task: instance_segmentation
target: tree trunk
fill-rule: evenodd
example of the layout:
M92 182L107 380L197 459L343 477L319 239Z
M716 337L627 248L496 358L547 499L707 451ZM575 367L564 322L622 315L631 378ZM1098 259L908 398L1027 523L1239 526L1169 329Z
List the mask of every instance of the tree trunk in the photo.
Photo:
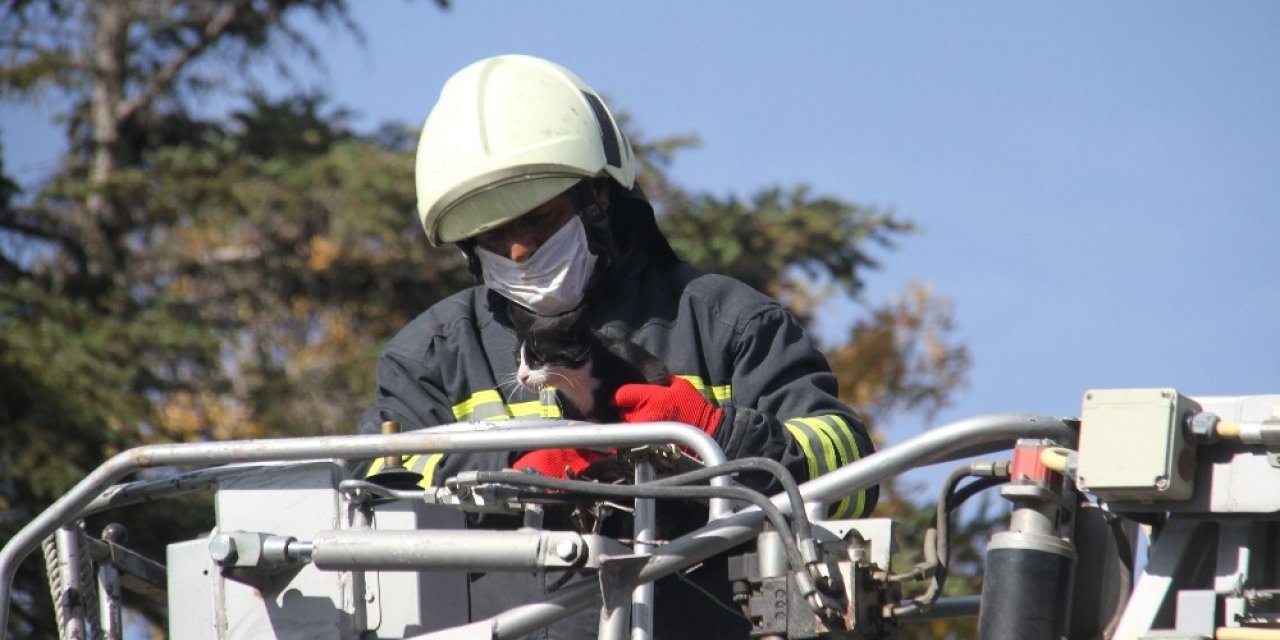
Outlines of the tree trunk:
M113 268L120 254L116 245L122 231L118 208L110 194L111 184L118 166L121 123L118 110L125 97L125 66L127 58L127 33L130 16L130 3L120 0L111 1L87 3L87 10L92 14L89 23L93 25L91 64L92 91L90 97L90 120L92 143L89 173L89 192L86 202L87 223L101 234L105 249L111 257L107 264L100 263L88 265L92 277L102 277L101 270Z

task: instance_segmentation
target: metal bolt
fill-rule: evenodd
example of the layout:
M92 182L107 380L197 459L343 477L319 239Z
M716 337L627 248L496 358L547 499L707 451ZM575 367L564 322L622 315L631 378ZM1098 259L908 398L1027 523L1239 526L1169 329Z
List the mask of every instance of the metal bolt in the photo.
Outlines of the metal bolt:
M1215 413L1201 411L1191 415L1186 420L1186 424L1194 442L1201 444L1213 444L1217 439L1216 429L1220 419Z
M1163 476L1157 476L1155 479L1155 488L1163 491L1169 487L1169 481L1167 477Z
M211 537L209 543L209 549L210 557L216 562L223 565L233 564L238 559L238 552L235 540L231 536L224 534L218 534Z
M562 560L567 561L572 561L578 558L579 552L579 547L576 541L566 539L561 541L556 544L555 551L556 555Z
M101 538L108 543L118 544L122 544L126 542L128 537L128 531L124 526L118 523L110 523L102 530Z

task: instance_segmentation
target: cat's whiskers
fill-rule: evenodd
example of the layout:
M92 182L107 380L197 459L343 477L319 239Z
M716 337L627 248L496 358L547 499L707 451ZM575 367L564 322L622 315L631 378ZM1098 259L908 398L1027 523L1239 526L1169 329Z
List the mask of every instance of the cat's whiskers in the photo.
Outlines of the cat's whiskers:
M518 379L516 372L512 372L502 377L498 384L498 388L507 403L510 403L518 392L523 386ZM509 392L507 389L509 386Z

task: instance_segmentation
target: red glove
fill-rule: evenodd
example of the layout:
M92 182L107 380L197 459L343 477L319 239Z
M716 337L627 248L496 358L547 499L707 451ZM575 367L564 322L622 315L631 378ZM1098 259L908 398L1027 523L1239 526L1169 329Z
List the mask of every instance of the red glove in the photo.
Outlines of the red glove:
M578 475L592 463L604 457L604 454L589 450L573 449L544 449L526 452L512 463L511 468L517 470L531 469L544 476L563 479L570 478Z
M723 416L723 409L715 407L687 380L673 376L669 386L645 384L628 384L620 386L615 393L614 400L622 419L627 422L647 422L676 421L694 426L713 436L719 427Z

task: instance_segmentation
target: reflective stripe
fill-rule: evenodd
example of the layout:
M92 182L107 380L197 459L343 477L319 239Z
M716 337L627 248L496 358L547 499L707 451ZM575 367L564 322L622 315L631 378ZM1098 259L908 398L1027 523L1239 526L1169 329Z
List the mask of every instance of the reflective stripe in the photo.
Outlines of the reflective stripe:
M507 406L512 417L517 418L527 418L531 417L546 418L561 418L559 407L546 405L539 401L525 401L527 402L515 403Z
M423 454L414 454L403 459L402 464L405 470L420 474L422 478L418 484L425 489L431 486L434 473L445 454L440 453L425 453ZM384 457L379 457L373 461L365 477L373 477L385 469Z
M502 397L496 389L488 389L477 392L452 408L455 417L460 421L491 419L497 416L510 417L510 414Z
M803 418L799 420L812 430L815 435L818 449L822 455L824 474L839 467L840 461L837 446L832 438L829 425L818 418Z
M853 453L856 446L851 442L851 436L847 431L847 427L843 427L834 414L815 418L806 418L806 422L814 425L830 438L834 444L838 460L837 467L847 464L855 459Z
M783 424L804 452L808 467L810 480L817 477L821 474L818 467L818 458L813 451L812 444L815 440L814 436L807 426L800 422L793 420L789 420Z
M843 418L837 415L831 416L839 426L842 433L847 434L851 448L851 457L849 462L853 462L862 458L862 454L856 437ZM857 492L856 497L856 501L852 512L845 514L837 514L837 517L847 517L854 518L866 516L866 508L867 490L862 490Z
M824 456L828 464L828 470L833 470L849 462L850 454L849 448L844 442L837 429L827 416L819 417L801 418L800 420L813 429L823 441ZM849 507L849 499L846 495L835 507L834 513L846 513Z
M444 456L442 453L427 453L423 454L415 454L408 459L405 464L405 469L421 474L423 478L418 483L422 488L427 488L431 487L434 474Z
M811 479L862 458L856 437L844 419L836 414L824 416L795 418L785 421L784 426L796 441L804 453ZM866 491L860 491L853 495L846 496L832 506L829 516L836 518L863 517L866 504Z
M699 391L706 398L713 401L718 406L729 400L732 395L732 389L731 385L710 386L699 376L693 375L678 375L678 377L687 381Z

